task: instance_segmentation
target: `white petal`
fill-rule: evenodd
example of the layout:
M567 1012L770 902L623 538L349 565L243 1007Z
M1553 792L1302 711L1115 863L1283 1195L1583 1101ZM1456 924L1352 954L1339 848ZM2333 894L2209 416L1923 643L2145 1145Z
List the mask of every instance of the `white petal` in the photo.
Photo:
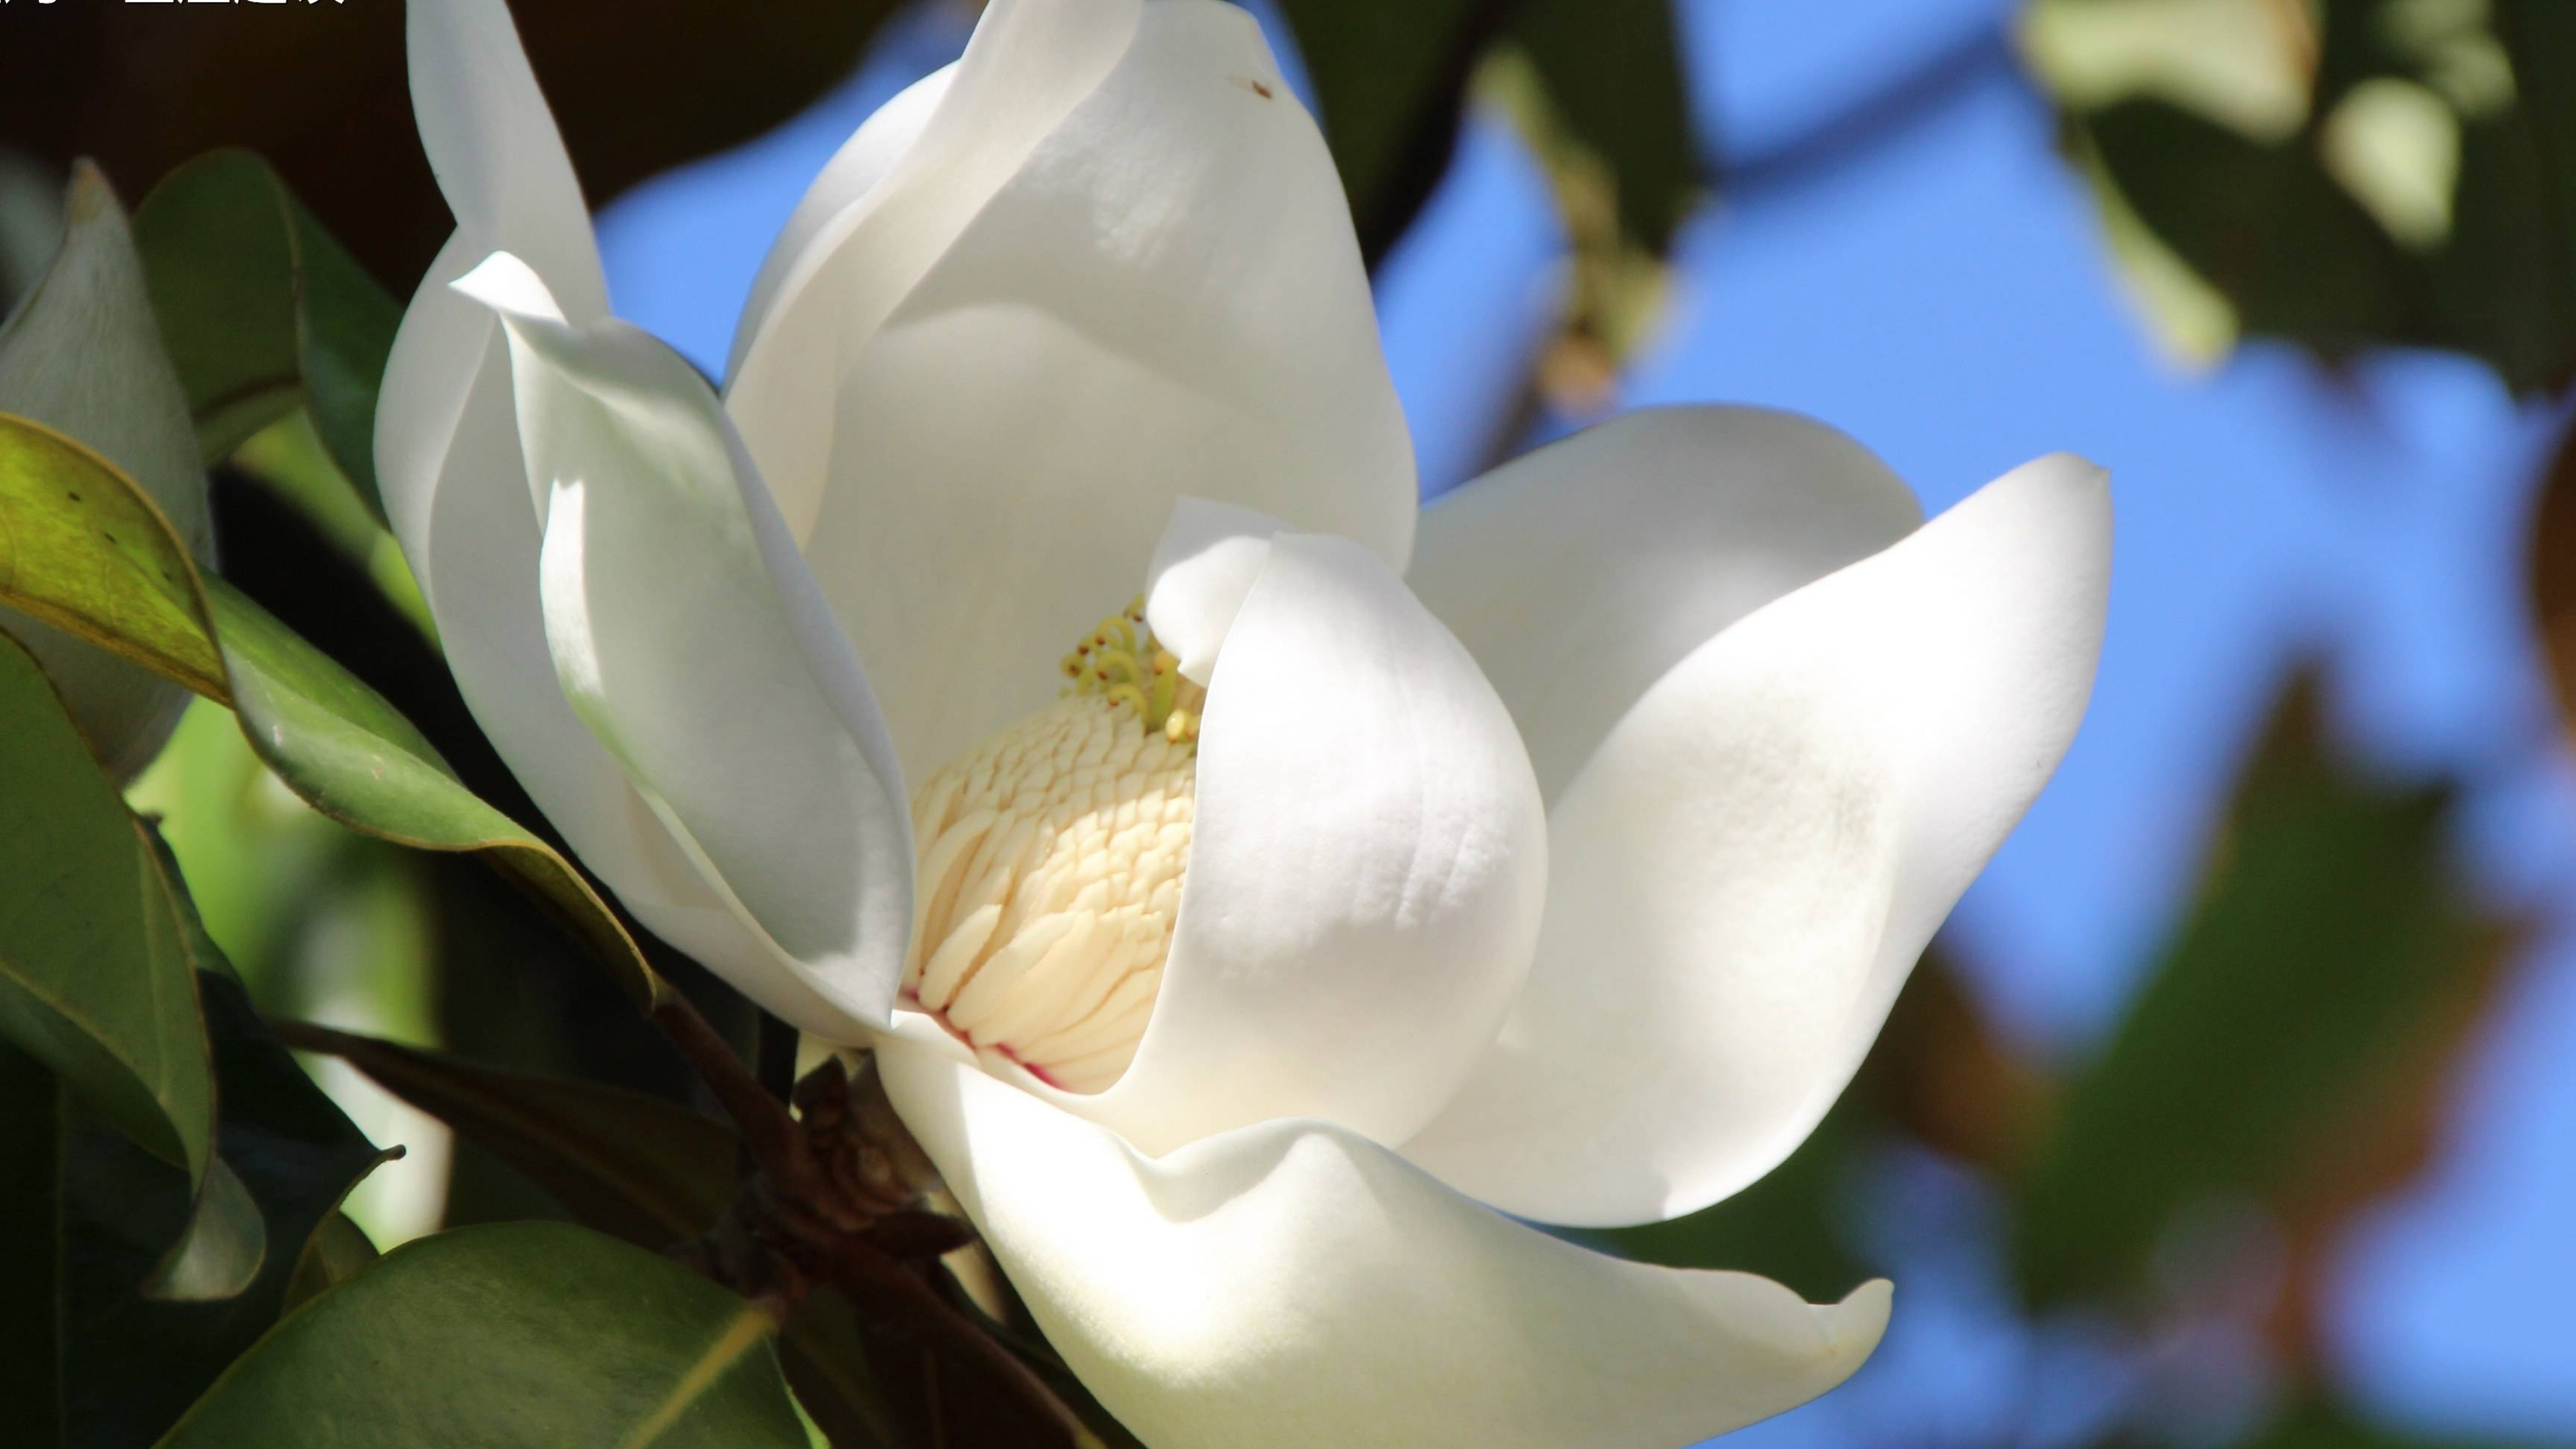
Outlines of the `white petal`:
M99 172L82 162L69 190L64 240L43 274L0 332L0 410L31 419L87 446L131 477L159 507L194 553L209 557L212 542L206 485L188 402L165 352L124 213ZM21 640L43 665L95 753L121 778L142 769L167 739L190 695L187 689L18 612L0 607L0 626Z
M1920 523L1920 509L1904 484L1866 449L1838 431L1796 415L1749 407L1697 406L1638 410L1525 456L1441 498L1424 512L1408 583L1477 658L1518 721L1546 795L1553 802L1607 731L1654 681L1718 631L1779 595L1887 546Z
M452 673L479 724L539 807L580 856L654 932L701 961L735 960L766 949L735 909L718 897L561 694L545 635L538 586L539 532L524 468L505 344L490 312L449 285L497 250L522 254L542 275L547 292L577 324L605 315L605 294L582 197L500 0L422 0L408 9L411 83L424 140L460 227L427 272L395 338L380 396L374 449L388 520L431 604ZM773 1008L799 1022L833 1021L843 1037L856 1028L810 991L800 1003L772 1002Z
M1321 1123L1265 1122L1149 1160L1115 1138L923 1046L891 1042L880 1048L887 1089L1056 1347L1101 1402L1152 1449L1265 1449L1269 1446L1472 1445L1487 1449L1676 1449L1800 1404L1838 1384L1865 1360L1883 1333L1891 1295L1884 1281L1866 1285L1837 1306L1807 1306L1782 1286L1751 1275L1663 1269L1609 1259L1509 1220L1449 1191L1384 1148Z
M2088 696L2100 644L2110 552L2110 505L2102 471L2060 454L2018 468L1897 544L1756 612L1673 668L1617 723L1550 813L1552 883L1538 959L1500 1042L1455 1104L1405 1151L1458 1188L1522 1216L1589 1225L1668 1217L1724 1197L1764 1174L1803 1139L1851 1077L1931 933L2044 784L2073 736Z
M1441 1107L1487 1047L1527 973L1547 874L1543 808L1508 716L1465 653L1371 552L1343 538L1283 533L1237 613L1216 664L1200 732L1193 834L1174 939L1138 1055L1112 1088L1089 1096L1032 1088L1156 1153L1229 1127L1282 1116L1319 1117L1384 1142L1402 1141Z
M1353 536L1399 564L1409 549L1415 498L1409 441L1381 356L1364 273L1331 160L1248 15L1216 0L1009 0L992 6L927 126L881 181L820 234L774 301L729 391L729 405L880 691L905 766L920 774L1052 697L1055 661L1096 619L1127 602L1174 500L1185 493L1259 509L1300 528Z
M1148 568L1147 617L1161 646L1176 655L1182 676L1204 686L1210 679L1220 646L1269 559L1270 539L1285 527L1269 514L1186 496L1175 503L1172 518L1154 552Z
M509 250L534 270L572 321L591 321L609 310L587 207L549 108L536 84L504 0L411 0L407 5L407 55L414 110L425 151L459 230L480 238L484 251Z
M561 695L545 639L538 589L538 528L523 465L505 346L489 309L453 291L450 284L496 250L523 252L549 271L545 286L580 321L604 314L604 285L570 166L500 0L424 0L407 9L411 86L423 136L460 227L432 263L398 329L380 391L374 452L387 519L432 608L451 672L482 729L536 803L592 871L615 883L621 899L674 944L699 956L740 948L740 928L707 888Z
M450 291L449 284L491 253L509 251L532 266L572 321L583 324L606 314L605 285L584 201L547 104L539 92L503 0L415 0L406 7L408 75L421 138L458 229L424 278L398 332L381 389L375 446L387 516L446 636L512 628L476 591L461 587L441 597L432 542L446 529L441 499L450 475L461 489L490 485L488 472L447 468L452 442L462 430L465 448L516 449L515 440L497 437L508 426L506 386L475 391L482 365L499 354L489 312ZM461 538L459 552L479 552L471 538ZM533 633L533 615L514 627Z
M684 360L645 334L611 318L576 330L557 317L533 274L504 253L457 284L500 313L508 336L528 479L548 491L540 569L545 626L562 690L712 885L770 948L705 963L806 1029L847 1035L850 1021L884 1022L896 987L909 917L910 839L900 780L867 687L712 392Z
M958 66L954 62L911 84L875 110L829 160L801 199L764 258L739 320L727 368L728 378L739 369L752 340L758 335L782 286L801 269L822 233L874 188L919 136L947 92Z

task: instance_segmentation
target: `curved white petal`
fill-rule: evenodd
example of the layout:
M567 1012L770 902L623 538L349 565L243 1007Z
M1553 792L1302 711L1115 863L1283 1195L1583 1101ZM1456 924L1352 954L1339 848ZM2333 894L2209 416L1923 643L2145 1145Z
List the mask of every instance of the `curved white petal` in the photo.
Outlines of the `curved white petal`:
M2090 690L2101 637L2110 553L2110 504L2102 470L2060 454L2018 468L1887 550L1768 605L1688 656L1621 717L1550 813L1552 881L1537 963L1497 1046L1452 1107L1404 1150L1458 1188L1525 1217L1593 1225L1666 1217L1716 1201L1759 1177L1801 1142L1851 1077L1931 933L2044 784L2073 736Z
M888 1042L879 1051L888 1092L1059 1351L1103 1404L1152 1449L1304 1449L1317 1445L1474 1445L1484 1449L1676 1449L1793 1407L1837 1385L1867 1358L1886 1326L1891 1290L1881 1280L1835 1305L1810 1307L1780 1285L1751 1275L1664 1269L1612 1260L1511 1221L1448 1190L1389 1151L1326 1124L1263 1122L1150 1160L1116 1138L921 1045Z
M761 949L705 963L804 1029L849 1037L852 1020L882 1024L892 1007L910 916L910 837L899 776L866 685L712 392L684 360L645 334L611 318L577 330L561 321L532 271L501 253L457 284L500 314L509 340L527 478L546 492L540 566L544 623L561 689L723 900L738 907Z
M485 240L484 251L509 250L535 271L574 323L588 322L609 310L587 206L549 108L537 86L504 0L408 0L406 39L409 80L420 138L459 230Z
M1148 566L1147 615L1161 646L1175 655L1181 675L1203 686L1209 681L1220 646L1269 559L1270 538L1286 529L1278 519L1256 511L1186 496L1175 503L1172 516Z
M545 289L576 324L605 316L604 289L585 212L569 164L500 0L422 0L408 8L410 79L425 142L460 227L432 264L404 317L387 363L377 415L375 457L387 518L432 607L452 674L479 724L539 807L579 854L655 932L700 960L730 959L760 948L735 911L718 898L570 706L555 679L538 590L538 522L525 472L505 342L490 311L450 286L496 250L522 254L540 271Z
M213 546L207 492L188 401L167 357L123 210L102 176L86 161L77 165L68 196L63 241L29 294L0 329L0 411L32 419L87 446L128 475L158 505L193 552L207 558ZM19 639L41 663L95 753L120 778L131 777L158 754L190 697L189 691L80 639L0 606L0 626Z
M918 138L949 88L958 67L953 62L907 86L873 112L827 162L775 238L754 281L737 328L727 366L728 378L738 371L753 338L758 335L782 286L799 271L823 231L868 194Z
M465 588L442 599L433 558L448 453L461 430L470 449L507 425L507 400L474 386L484 362L498 355L488 312L449 290L449 284L493 252L508 251L532 266L573 323L587 323L607 313L605 285L585 203L547 104L537 87L503 0L414 0L406 6L407 63L415 117L435 175L459 228L423 279L399 330L381 389L376 441L381 487L388 518L445 632L476 633L493 615ZM483 475L460 470L459 487L475 487Z
M1267 558L1221 641L1199 736L1193 833L1172 946L1137 1055L1114 1086L1089 1095L1030 1088L1158 1153L1221 1130L1274 1117L1319 1117L1383 1142L1402 1141L1443 1105L1489 1044L1528 971L1547 874L1543 807L1508 715L1463 651L1373 553L1343 538L1285 533L1269 540Z
M1052 697L1055 660L1094 620L1127 602L1174 499L1186 493L1260 509L1297 527L1355 537L1399 565L1408 551L1415 507L1410 445L1382 358L1363 271L1331 159L1247 14L1218 0L998 0L924 128L881 180L816 236L770 305L727 400L880 693L905 767L919 775Z
M1468 647L1514 713L1548 799L1555 800L1610 728L1659 677L1718 631L1780 595L1883 548L1916 527L1922 516L1911 492L1882 462L1845 434L1797 415L1750 407L1693 406L1637 410L1531 453L1439 499L1424 512L1407 582Z

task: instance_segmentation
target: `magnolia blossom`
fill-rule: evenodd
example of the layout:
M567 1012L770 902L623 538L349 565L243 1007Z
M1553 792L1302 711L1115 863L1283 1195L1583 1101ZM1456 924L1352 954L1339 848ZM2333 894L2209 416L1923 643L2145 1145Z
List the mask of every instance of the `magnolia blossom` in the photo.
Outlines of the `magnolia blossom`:
M377 449L386 502L476 715L538 804L639 918L804 1031L877 1050L890 1094L1053 1342L1108 1408L1155 1447L1375 1444L1671 1448L1797 1405L1850 1375L1884 1330L1887 1284L1818 1307L1761 1278L1614 1262L1527 1225L1634 1223L1697 1209L1751 1183L1803 1139L1852 1074L1923 944L2053 769L2082 713L2099 641L2110 539L2103 474L2064 455L2025 465L1932 522L1870 453L1820 424L1748 408L1644 411L1538 451L1416 516L1413 464L1332 162L1249 17L1217 0L993 0L963 59L891 101L840 150L785 228L749 299L721 399L673 352L610 314L582 197L499 0L413 0L411 81L426 146L459 224L408 313L386 381Z

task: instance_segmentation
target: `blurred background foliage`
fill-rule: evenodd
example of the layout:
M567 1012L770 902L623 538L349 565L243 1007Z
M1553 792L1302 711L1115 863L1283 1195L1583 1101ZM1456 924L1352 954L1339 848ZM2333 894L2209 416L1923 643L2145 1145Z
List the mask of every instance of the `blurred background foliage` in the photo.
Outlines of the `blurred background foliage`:
M2462 707L2502 722L2469 749L2396 745L2350 677L2373 668L2290 605L2233 600L2221 630L2296 639L2259 666L2254 707L2215 696L2163 740L2099 718L2089 730L2156 794L2207 796L2197 828L2158 827L2094 803L2043 828L2175 882L2145 933L2079 916L2124 962L2089 1030L2037 1029L2053 939L1983 892L1916 975L1860 1081L1806 1147L1762 1184L1691 1219L1583 1238L1655 1262L1762 1270L1820 1298L1881 1272L1900 1278L1898 1336L1842 1396L1752 1433L1776 1443L2250 1444L2294 1449L2576 1442L2576 1335L2562 1310L2576 1230L2539 1243L2531 1302L2496 1301L2474 1330L2559 1372L2498 1414L2422 1412L2370 1382L2349 1347L2387 1307L2352 1287L2353 1244L2441 1181L2475 1122L2466 1095L2517 1012L2541 1011L2550 1057L2576 1061L2576 1018L2532 979L2568 971L2576 809L2563 739L2576 710L2576 439L2564 440L2576 367L2576 6L2561 0L1846 0L1798 8L1818 92L1726 135L1728 54L1758 0L1278 0L1257 8L1320 117L1345 179L1426 458L1426 491L1639 398L1708 395L1671 337L1677 311L1724 296L1756 206L1812 206L1807 246L1938 157L1939 118L1994 94L2043 118L2134 349L2195 397L2287 369L2365 449L2387 440L2391 369L2444 368L2442 429L2488 428L2512 523L2471 566L2509 581L2514 609L2483 618L2520 679ZM474 791L520 823L539 819L472 726L374 504L364 429L393 316L449 226L409 122L396 4L277 8L71 4L0 11L0 295L29 286L58 236L63 179L91 156L125 197L213 472L222 578L380 692ZM219 956L321 1084L295 1196L250 1184L273 1234L298 1243L237 1311L255 1320L432 1227L560 1216L655 1249L720 1212L731 1133L695 1115L689 1076L547 909L472 853L412 853L316 810L216 704L199 701L127 799L158 825ZM731 184L755 236L872 101L953 53L973 15L960 0L776 0L751 8L656 0L519 0L513 7L620 267L674 317L732 315L748 265L654 218L656 185L704 202ZM853 1445L921 1420L937 1390L832 1381L858 1326L828 1298L789 1330L786 1365L821 1433ZM1518 283L1452 305L1532 319L1500 350L1467 331L1417 344L1401 318L1420 294L1490 285L1506 242L1467 198L1498 165L1548 212ZM280 1091L278 1047L217 987L207 1025L225 1092ZM119 1300L128 1319L71 1333L67 1378L80 1382L81 1332L166 1336L175 1384L202 1385L185 1356L239 1336ZM162 1216L80 1259L132 1282L188 1215L185 1183L127 1194ZM73 1185L172 1172L65 1118ZM645 939L645 958L748 1048L753 1016L703 973ZM1861 316L1849 387L1878 386L1872 351L1927 344L1896 315ZM2189 567L2122 581L2128 615L2192 608ZM98 1403L100 1443L150 1442L175 1406ZM2164 482L2109 455L2128 512ZM2062 442L2043 415L1998 445L2014 457ZM2244 516L2216 493L2189 526L2225 534ZM2108 682L2142 636L2115 617ZM200 363L191 338L264 338ZM721 357L724 338L672 333L684 350ZM0 1093L28 1089L23 1062L0 1060ZM646 234L667 253L651 265L620 260ZM368 1174L366 1141L408 1149ZM2009 848L1999 876L2046 877ZM2576 1120L2543 1127L2576 1155Z

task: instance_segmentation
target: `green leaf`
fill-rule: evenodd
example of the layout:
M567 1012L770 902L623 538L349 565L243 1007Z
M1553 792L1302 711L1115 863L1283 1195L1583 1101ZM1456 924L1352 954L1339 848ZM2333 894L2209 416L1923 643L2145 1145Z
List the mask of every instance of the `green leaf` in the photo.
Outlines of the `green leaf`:
M2448 794L2440 788L2403 788L2354 775L2325 758L2305 686L2295 689L2241 788L2214 873L2105 1048L2073 1079L2020 1187L2012 1256L2023 1294L2036 1305L2141 1287L2152 1253L2190 1209L2216 1199L2298 1209L2351 1139L2386 1129L2382 1088L2429 1027L2449 1027L2454 999L2483 980L2502 933L2482 919L2446 875L2441 847Z
M223 662L202 626L192 560L157 507L128 478L85 445L25 418L0 414L0 601L211 697L224 697Z
M2373 347L2429 346L2470 354L2523 392L2551 391L2576 374L2576 128L2563 80L2576 65L2576 29L2556 0L2501 0L2491 5L2425 6L2406 0L2335 0L2290 8L2255 0L2037 0L2021 28L2024 54L2066 114L2071 150L2093 177L2117 253L2165 337L2189 357L2215 358L2241 334L2286 338L2333 362Z
M531 1178L581 1223L655 1252L707 1232L733 1201L737 1180L737 1134L725 1123L664 1101L578 1080L537 1076L488 1067L454 1056L302 1023L280 1023L278 1030L296 1048L337 1056Z
M184 1173L189 1197L207 1210L170 1226L172 1292L219 1296L240 1286L261 1253L256 1218L243 1219L235 1183L214 1169L214 1073L194 987L193 930L153 844L109 783L30 655L0 635L0 886L0 1035L53 1070L115 1128Z
M1365 256L1373 266L1412 221L1448 164L1472 68L1506 7L1491 0L1423 0L1398 6L1381 0L1280 0L1312 86L1318 117L1348 195Z
M236 982L210 973L199 976L220 1090L220 1159L259 1240L273 1245L238 1292L214 1301L175 1301L150 1289L155 1255L190 1211L186 1177L110 1132L78 1131L70 1142L67 1239L71 1250L64 1317L68 1333L67 1400L72 1441L85 1446L145 1445L165 1430L227 1365L278 1320L301 1258L351 1187L387 1156L358 1131L269 1033Z
M234 708L252 748L297 795L342 824L396 843L429 850L482 852L548 902L647 1007L666 989L605 902L562 855L466 789L418 732L375 692L227 585L201 576L159 515L120 472L81 445L23 419L0 415L0 601L74 631Z
M325 450L309 410L299 410L248 439L232 456L243 475L263 485L308 523L372 584L388 605L435 650L441 646L425 596L390 530L360 498L353 486Z
M822 1285L809 1292L792 1313L780 1336L779 1351L783 1371L798 1401L835 1449L891 1449L903 1442L886 1415L869 1368L866 1341L854 1308L836 1287Z
M375 1449L558 1449L569 1444L665 1449L802 1449L807 1442L780 1377L768 1320L742 1300L655 1255L570 1225L530 1223L462 1229L400 1246L349 1283L324 1294L290 1316L235 1364L161 1442L169 1449L334 1449L360 1441Z
M206 550L212 539L207 486L184 396L165 352L124 212L95 167L76 165L64 206L61 238L32 293L0 329L0 411L27 417L114 461L176 525L176 537L193 550ZM42 664L101 759L122 779L151 760L185 701L185 692L150 671L0 605L0 621ZM13 527L6 506L0 503L0 531Z
M324 446L370 508L381 516L372 455L376 393L403 310L311 216L264 160L246 151L222 150L199 157L165 176L137 210L133 228L165 339L198 425L204 458L219 461L255 433L301 406L309 408Z
M1695 143L1671 0L1525 0L1512 17L1508 38L1527 54L1565 138L1596 159L1607 182L1617 229L1635 245L1660 257L1706 188L1707 169Z
M334 1209L312 1233L288 1283L283 1306L288 1312L314 1297L353 1278L381 1256L370 1237L345 1212Z
M51 1068L0 1040L0 1161L11 1165L0 1177L0 1261L0 1346L0 1404L8 1405L12 1427L29 1449L62 1449L63 1341L60 1303L63 1268L63 1089Z

